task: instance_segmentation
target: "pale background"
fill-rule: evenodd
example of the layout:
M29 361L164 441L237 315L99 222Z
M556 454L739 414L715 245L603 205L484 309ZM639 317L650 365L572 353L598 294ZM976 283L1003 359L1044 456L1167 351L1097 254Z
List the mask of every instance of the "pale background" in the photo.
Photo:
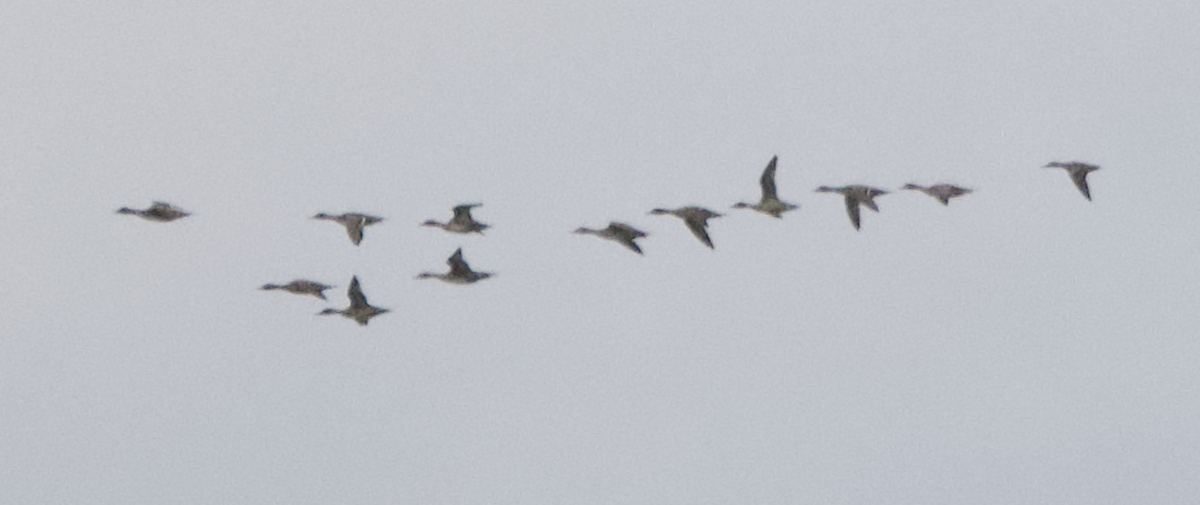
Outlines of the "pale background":
M1192 199L1200 181L1200 3L1030 0L1015 2L86 2L7 1L0 5L0 259L0 503L821 504L1200 503L1200 226ZM894 189L905 183L954 182L977 190L946 207L914 191L883 196L855 233L838 196L813 193L816 186L863 183ZM777 153L779 195L804 207L780 221L728 206L758 197L761 168ZM702 247L675 217L645 215L652 207L699 204L729 214L711 223L715 252ZM344 318L315 316L323 307L346 307L345 288L357 273L372 304L393 309L363 328ZM468 288L412 279L421 270L439 271L459 245L474 268L498 275ZM643 257L572 229L624 220L649 232ZM474 200L488 234L463 237L416 225ZM352 209L384 216L356 249L338 226L309 216ZM112 212L160 198L195 213L185 220L160 225ZM327 302L256 288L296 277L336 284ZM1076 159L1097 164L1089 204L1062 171L1039 166Z

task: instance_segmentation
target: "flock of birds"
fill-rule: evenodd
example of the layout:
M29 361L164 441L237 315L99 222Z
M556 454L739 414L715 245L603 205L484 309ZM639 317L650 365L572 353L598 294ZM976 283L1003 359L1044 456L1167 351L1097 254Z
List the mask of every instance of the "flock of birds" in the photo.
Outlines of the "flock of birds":
M750 209L780 219L785 212L798 209L798 205L778 199L775 182L777 156L771 159L760 177L762 195L757 203L738 202L732 207ZM861 206L879 212L873 198L890 192L885 190L863 185L849 185L840 187L821 186L815 191L842 194L850 222L857 231L861 226ZM707 232L708 220L723 215L702 207L689 206L675 209L655 208L648 213L656 215L673 215L681 219L698 240L711 249L714 245ZM326 308L318 315L341 315L365 326L371 318L390 310L369 305L358 280L354 275L347 292L351 304L345 309ZM464 259L461 246L446 260L450 270L445 273L422 272L417 279L437 279L454 284L470 284L492 277L492 273L474 271ZM478 222L471 215L471 210L481 203L459 205L453 208L454 215L447 223L426 220L421 226L440 228L448 232L462 234L481 233L491 225ZM604 229L580 227L573 233L594 235L617 242L639 254L644 254L635 240L648 236L644 232L624 223L612 222ZM313 219L334 221L344 226L352 243L356 246L362 242L365 227L381 222L384 218L358 213L331 214L317 213ZM148 209L121 208L116 213L135 215L154 222L168 222L186 217L191 214L166 202L154 202ZM1100 167L1082 162L1051 162L1043 168L1063 168L1086 199L1092 200L1086 176ZM951 199L971 193L971 189L948 184L920 185L908 183L901 189L921 191L948 206ZM301 295L312 295L325 301L324 291L333 286L303 279L284 284L264 284L261 290L280 290Z

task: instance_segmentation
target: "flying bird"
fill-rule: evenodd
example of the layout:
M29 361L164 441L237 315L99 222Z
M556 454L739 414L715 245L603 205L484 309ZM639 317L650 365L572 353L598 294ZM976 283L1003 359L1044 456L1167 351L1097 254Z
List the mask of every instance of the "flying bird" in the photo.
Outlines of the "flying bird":
M776 191L775 176L777 161L777 156L774 156L764 170L760 179L760 184L762 191L762 195L758 204L751 204L744 202L739 202L732 207L735 208L749 208L764 214L777 218L781 218L783 213L792 210L797 209L798 205L785 202L778 199Z
M831 192L843 194L845 201L846 209L852 224L856 230L860 230L860 206L864 206L875 212L878 212L878 208L874 201L875 197L880 195L887 194L887 191L862 185L849 185L851 186L837 187L821 186L815 191L820 192Z
M420 274L415 278L420 279L435 278L445 282L455 284L471 284L490 277L494 274L487 272L476 272L471 269L468 264L463 258L461 246L448 258L446 263L450 268L449 272L445 274L426 272Z
M471 209L483 205L478 203L472 204L464 204L456 206L453 210L454 214L453 218L447 223L441 223L434 220L426 220L421 226L437 227L449 232L464 234L469 233L478 233L482 234L482 231L490 227L490 225L481 223L474 220L471 215Z
M945 206L948 206L950 199L964 195L972 192L973 190L948 184L937 184L926 187L915 184L909 183L902 187L908 190L917 190L937 199Z
M610 222L607 228L601 229L592 229L581 227L575 230L574 233L579 234L589 234L596 235L602 238L618 242L633 251L639 254L644 254L635 240L647 236L645 233L626 224L617 222Z
M375 307L370 305L361 290L359 282L356 276L354 276L348 290L347 294L350 301L349 307L343 310L339 310L331 308L326 308L317 315L332 315L337 314L355 321L361 326L366 326L371 318L389 312L389 309Z
M334 286L325 285L317 282L306 280L294 280L289 283L284 285L270 284L265 284L259 289L264 290L280 290L299 295L312 295L325 301L326 297L322 292Z
M313 219L334 221L344 226L352 243L356 246L360 244L363 238L363 231L364 227L375 224L383 220L383 218L357 213L347 213L339 215L331 215L324 213L320 213L312 217Z
M1087 176L1089 173L1099 169L1100 167L1093 165L1080 162L1069 162L1065 163L1059 162L1051 162L1042 168L1060 168L1065 169L1081 193L1091 202L1090 192L1087 180Z
M690 206L677 209L667 209L657 208L648 212L655 215L670 214L682 219L695 236L704 244L711 249L715 249L711 240L706 230L707 226L707 220L711 218L721 217L724 215L699 207Z

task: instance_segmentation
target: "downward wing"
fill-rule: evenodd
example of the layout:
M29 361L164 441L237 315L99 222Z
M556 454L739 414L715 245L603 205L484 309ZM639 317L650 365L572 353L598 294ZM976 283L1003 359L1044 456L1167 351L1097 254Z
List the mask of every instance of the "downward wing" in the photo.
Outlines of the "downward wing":
M860 230L860 213L858 199L848 195L844 197L846 209L852 224L856 230Z
M704 221L693 219L685 219L685 223L694 235L703 243L711 249L715 249L711 240L706 230L706 221Z
M359 245L363 238L363 229L364 219L359 219L346 223L345 225L348 235L354 245Z
M1071 173L1071 177L1080 192L1091 202L1090 192L1086 177L1088 172L1084 170L1079 170Z

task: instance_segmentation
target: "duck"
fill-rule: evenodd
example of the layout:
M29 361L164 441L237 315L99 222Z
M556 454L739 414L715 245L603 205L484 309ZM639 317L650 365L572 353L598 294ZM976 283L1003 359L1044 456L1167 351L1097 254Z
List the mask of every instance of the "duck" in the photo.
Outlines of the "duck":
M449 257L446 263L450 266L449 272L445 274L426 272L421 273L415 278L422 279L435 278L451 284L471 284L490 277L494 274L487 272L474 272L463 258L461 246Z
M348 289L347 294L350 301L349 307L343 310L339 310L331 308L326 308L317 315L341 315L355 321L361 326L366 326L371 318L389 312L389 309L376 307L370 305L361 290L359 280L354 275Z
M162 222L168 222L185 217L190 216L191 214L168 203L155 200L149 208L144 210L125 207L120 208L117 212L119 214L130 214L138 216L149 221Z
M346 213L339 215L332 215L324 213L319 213L311 219L326 220L334 221L344 226L352 243L356 246L360 244L363 238L363 231L364 227L381 222L384 218L357 213Z
M327 299L323 292L324 290L334 287L309 280L294 280L289 283L284 285L270 284L265 284L259 289L264 290L281 290L300 295L311 295L323 300Z
M902 189L920 191L939 200L944 206L948 206L950 199L964 195L973 192L973 190L948 184L937 184L926 187L911 183L904 185Z
M711 249L715 248L706 230L708 219L713 218L722 217L724 214L717 213L704 208L692 206L675 209L670 209L656 208L650 211L649 214L658 215L669 214L681 218L696 237L704 244Z
M580 227L573 232L579 234L589 234L596 235L602 238L614 241L621 244L640 255L644 253L634 239L646 237L647 234L626 224L618 222L610 222L607 228L601 229L591 229L584 227Z
M462 204L453 208L454 217L446 223L441 223L434 220L426 220L421 226L435 227L440 228L448 232L464 234L471 233L481 233L491 225L481 223L474 220L471 215L471 209L483 205L479 203Z
M1087 175L1091 172L1098 170L1098 166L1076 161L1070 162L1051 162L1042 168L1061 168L1066 170L1078 189L1088 201L1092 200L1087 179Z
M779 200L776 193L775 174L778 157L774 156L762 173L760 180L762 195L759 202L755 204L740 202L736 203L732 208L748 208L775 218L781 218L783 213L799 208L800 206Z
M888 191L863 185L852 185L848 186L838 187L821 186L815 191L820 192L831 192L843 194L845 201L846 209L852 224L856 231L860 229L860 213L859 206L864 206L875 212L878 212L878 208L873 199L877 196L883 195L888 193Z

